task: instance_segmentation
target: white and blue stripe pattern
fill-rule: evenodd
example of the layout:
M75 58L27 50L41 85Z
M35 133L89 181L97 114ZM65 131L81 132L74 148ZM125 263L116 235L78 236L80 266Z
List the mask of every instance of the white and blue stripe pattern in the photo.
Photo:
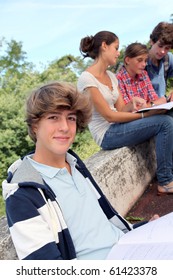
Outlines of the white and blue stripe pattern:
M53 260L58 259L76 259L76 255L74 245L60 208L56 200L55 195L48 185L45 184L39 174L25 158L22 160L18 161L15 169L15 164L12 165L12 169L9 169L9 176L3 183L3 195L6 200L6 210L8 223L13 242L15 246L19 259L34 259L32 260L41 259ZM125 232L126 232L132 229L132 225L130 224L114 210L84 164L75 153L70 150L68 152L74 156L77 160L77 168L86 179L90 181L90 185L96 195L97 198L102 209L109 220L119 228Z

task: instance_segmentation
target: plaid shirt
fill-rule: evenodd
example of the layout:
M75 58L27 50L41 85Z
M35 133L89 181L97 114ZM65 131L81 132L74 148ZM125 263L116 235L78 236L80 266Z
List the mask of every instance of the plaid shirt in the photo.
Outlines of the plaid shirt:
M118 79L119 87L123 97L125 104L129 103L129 101L133 98L131 97L137 96L142 98L146 100L146 102L148 102L153 101L158 99L158 97L154 89L147 73L144 69L141 74L139 74L135 80L131 78L126 69L123 65L116 75L117 79Z

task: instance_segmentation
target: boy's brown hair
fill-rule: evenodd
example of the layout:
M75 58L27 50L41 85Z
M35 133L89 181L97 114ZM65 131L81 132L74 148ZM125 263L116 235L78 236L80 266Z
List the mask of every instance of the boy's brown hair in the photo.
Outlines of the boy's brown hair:
M163 45L170 45L172 50L173 46L173 24L171 23L164 22L160 22L153 30L151 34L150 33L150 38L154 44L155 43L158 41Z
M32 140L36 143L36 138L33 129L33 124L39 123L39 120L49 113L54 113L58 110L72 110L76 112L77 118L77 131L82 131L88 124L91 117L92 111L91 101L89 97L77 91L76 87L70 83L58 82L52 82L47 84L40 87L32 92L26 102L26 122L28 126L28 133Z

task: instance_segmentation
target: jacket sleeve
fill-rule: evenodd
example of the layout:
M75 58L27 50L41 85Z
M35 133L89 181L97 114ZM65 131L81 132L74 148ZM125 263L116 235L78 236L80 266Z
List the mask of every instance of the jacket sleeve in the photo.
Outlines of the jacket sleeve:
M51 228L51 222L49 223L50 219L46 204L39 194L37 190L33 188L31 192L28 195L27 190L19 188L15 193L9 196L6 200L6 207L7 219L12 239L19 259L42 260L58 260L63 258L59 249L59 245L58 228L57 231L57 239L56 241Z

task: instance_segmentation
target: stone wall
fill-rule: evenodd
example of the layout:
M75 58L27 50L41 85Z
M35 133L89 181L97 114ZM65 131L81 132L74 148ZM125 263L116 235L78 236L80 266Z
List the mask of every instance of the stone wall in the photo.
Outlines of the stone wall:
M156 166L156 159L155 154L154 141L150 141L131 148L123 147L125 148L117 149L110 151L100 151L85 161L86 165L101 188L112 204L121 215L125 216L138 199L143 193L150 182L153 178L155 174ZM6 217L0 218L0 260L12 260L17 259L16 252L13 245L9 232L7 224Z
M6 217L2 217L0 220L0 260L13 260L17 259L17 255L12 241L11 237L9 233L9 229L8 229Z
M109 151L100 151L91 157L85 162L88 168L101 188L112 204L121 215L125 216L145 190L149 183L155 175L156 167L155 144L153 140L152 141L146 142L135 147L131 148L126 147Z

